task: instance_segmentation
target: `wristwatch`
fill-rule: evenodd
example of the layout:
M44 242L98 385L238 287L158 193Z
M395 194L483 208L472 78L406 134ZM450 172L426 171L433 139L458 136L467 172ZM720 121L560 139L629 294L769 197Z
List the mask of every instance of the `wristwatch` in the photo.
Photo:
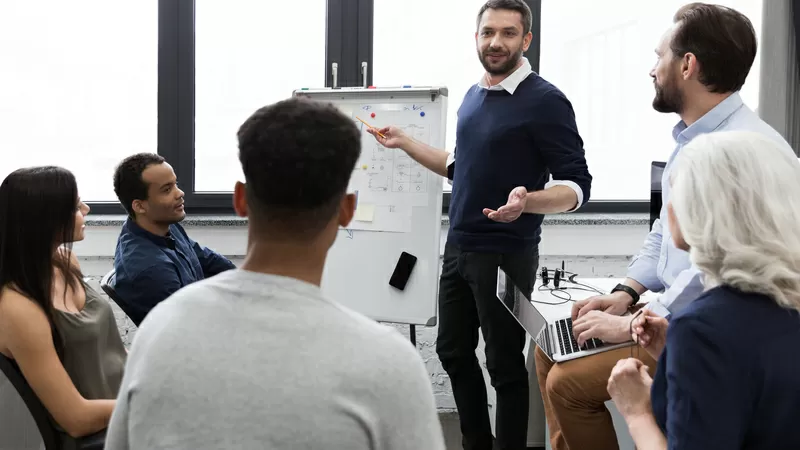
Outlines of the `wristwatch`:
M634 306L640 299L640 295L632 288L626 285L619 283L611 290L611 294L616 293L614 292L622 291L630 295L633 301L630 306Z

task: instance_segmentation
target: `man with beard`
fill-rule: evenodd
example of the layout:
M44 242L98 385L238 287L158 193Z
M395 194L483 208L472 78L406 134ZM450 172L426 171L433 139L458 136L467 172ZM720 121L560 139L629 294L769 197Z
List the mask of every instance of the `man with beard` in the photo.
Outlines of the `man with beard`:
M676 147L664 171L662 182L663 207L639 254L631 262L626 279L608 294L576 302L572 310L573 330L580 346L591 337L612 343L630 340L630 317L622 316L636 308L640 295L647 291L664 292L656 301L647 304L645 314L667 317L678 311L702 292L703 287L698 270L691 264L688 253L675 247L669 229L665 224L670 190L670 171L672 162L683 147L698 135L723 130L747 130L761 133L778 142L787 151L793 151L783 138L744 104L739 94L755 58L757 47L755 31L747 17L730 8L700 3L683 6L674 17L672 27L666 32L656 50L658 60L651 72L656 93L652 108L662 113L677 113L681 120L673 129ZM556 365L537 347L535 354L538 381L543 398L553 449L617 449L618 445L611 418L603 403L611 398L606 389L610 372L618 360L629 356L631 350L627 348L602 353ZM657 362L644 352L639 357L653 374Z
M392 125L370 133L385 147L401 149L430 170L453 181L453 189L449 212L450 230L445 248L439 293L439 320L437 353L452 383L465 449L492 449L493 441L488 413L485 381L475 353L481 329L484 338L488 372L497 395L496 416L496 449L524 449L526 445L529 399L528 377L523 352L525 332L496 296L498 267L502 268L520 288L531 290L534 284L543 215L575 210L589 199L591 180L571 104L562 92L532 71L530 63L521 55L531 43L531 11L522 0L490 0L479 11L475 38L479 58L486 71L480 81L467 92L459 109L454 154L417 142ZM555 180L548 184L550 174Z
M153 307L184 286L234 268L234 264L223 256L193 241L179 224L185 217L184 206L184 193L178 186L176 176L171 166L159 154L142 153L126 157L117 167L114 176L114 190L129 216L121 231L117 244L114 263L116 274L115 290L123 303L122 309L138 327Z

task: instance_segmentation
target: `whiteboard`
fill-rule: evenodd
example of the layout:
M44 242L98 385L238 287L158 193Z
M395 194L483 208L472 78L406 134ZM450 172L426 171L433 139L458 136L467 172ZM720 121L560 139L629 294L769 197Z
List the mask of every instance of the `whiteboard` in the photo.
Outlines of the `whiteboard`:
M332 103L353 119L362 131L362 151L347 191L357 194L357 207L354 221L345 229L341 229L328 255L321 287L325 296L377 321L432 326L436 324L442 211L442 178L412 160L402 150L385 148L366 132L367 128L358 118L377 128L389 125L401 127L411 136L437 148L444 148L447 100L447 89L442 87L414 87L410 88L374 88L306 89L294 91L294 95ZM403 251L418 258L404 290L394 288L388 284Z

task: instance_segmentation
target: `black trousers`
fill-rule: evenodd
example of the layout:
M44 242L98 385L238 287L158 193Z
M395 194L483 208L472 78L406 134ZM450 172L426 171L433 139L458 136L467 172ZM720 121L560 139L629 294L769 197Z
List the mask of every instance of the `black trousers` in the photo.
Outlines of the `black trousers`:
M449 242L445 248L439 295L439 325L436 349L442 365L450 378L459 415L464 450L492 450L493 441L488 413L485 381L475 353L479 339L478 328L482 331L485 347L487 369L497 397L495 449L515 450L526 449L529 401L528 375L523 354L526 333L496 295L498 267L502 269L520 289L532 289L538 264L538 251L536 247L514 253L502 254L465 252ZM512 304L507 297L504 302Z

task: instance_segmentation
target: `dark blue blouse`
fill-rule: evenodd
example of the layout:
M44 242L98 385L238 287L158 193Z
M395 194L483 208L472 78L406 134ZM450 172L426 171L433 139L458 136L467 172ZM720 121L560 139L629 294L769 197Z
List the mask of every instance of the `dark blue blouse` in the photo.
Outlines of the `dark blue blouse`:
M746 293L724 286L709 290L672 318L668 329L666 347L659 359L655 378L652 387L652 407L657 422L667 438L669 449L800 449L800 316L796 311L782 308L767 296Z

